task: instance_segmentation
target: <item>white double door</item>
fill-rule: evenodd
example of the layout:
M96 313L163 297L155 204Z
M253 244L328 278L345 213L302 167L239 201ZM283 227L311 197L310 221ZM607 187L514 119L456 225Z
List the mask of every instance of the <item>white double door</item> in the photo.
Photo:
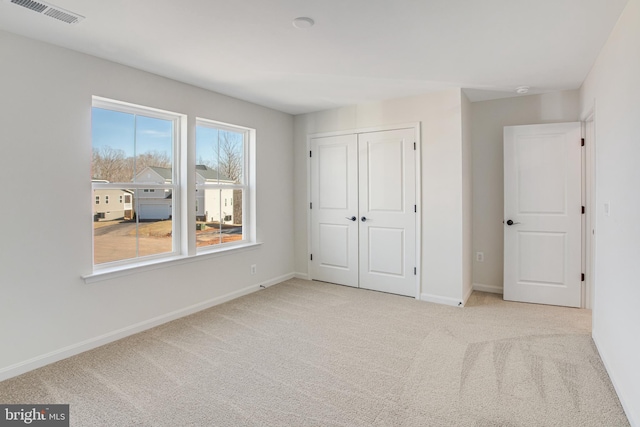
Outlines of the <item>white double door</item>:
M311 141L311 244L310 271L312 279L415 297L416 292L416 188L415 129L404 129L314 138Z

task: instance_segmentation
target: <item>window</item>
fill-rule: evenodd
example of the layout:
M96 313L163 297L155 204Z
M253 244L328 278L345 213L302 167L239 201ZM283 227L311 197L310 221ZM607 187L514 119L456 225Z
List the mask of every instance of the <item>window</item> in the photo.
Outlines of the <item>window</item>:
M254 211L255 189L254 173L255 163L252 159L255 141L255 130L208 120L196 118L195 140L186 140L186 116L180 114L94 97L92 112L92 149L91 180L96 204L118 196L120 205L111 207L109 212L97 212L105 210L94 207L94 231L93 236L94 272L100 274L146 264L159 260L210 254L255 241L255 218ZM196 163L188 163L186 154L190 149L195 147ZM195 173L195 184L188 184L185 176Z
M92 112L92 184L94 191L103 193L130 192L133 202L132 211L112 211L106 221L100 224L100 233L94 233L93 241L94 255L94 266L111 266L136 262L145 259L177 254L179 250L179 228L176 223L179 203L178 168L174 161L178 146L178 139L181 116L177 114L98 98L94 98ZM161 197L150 193L162 189ZM109 195L104 195L105 204L109 202Z
M196 189L201 211L196 213L196 218L203 218L207 228L196 233L197 249L202 250L217 245L224 245L248 240L245 225L247 221L246 211L248 204L249 187L247 178L248 164L248 152L250 131L246 129L199 118L196 122ZM228 201L234 199L238 202L229 204Z

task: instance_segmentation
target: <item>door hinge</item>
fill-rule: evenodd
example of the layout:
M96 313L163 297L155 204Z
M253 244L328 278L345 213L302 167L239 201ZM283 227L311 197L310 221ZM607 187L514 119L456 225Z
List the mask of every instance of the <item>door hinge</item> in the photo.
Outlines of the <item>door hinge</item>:
M417 273L417 269L418 268L414 267L414 275L418 274Z
M414 205L414 212L417 213L417 205Z
M310 156L311 158L312 156L312 151L309 152Z
M584 214L585 214L585 206L582 206L581 209L581 213Z
M585 275L583 272L581 275L581 281L584 282L585 280Z
M581 146L585 146L585 139L583 138L581 138Z
M416 149L416 142L413 143L414 148L414 152Z
M312 262L313 258L313 256L311 253L310 255L310 259Z
M310 209L312 209L312 204L310 201Z

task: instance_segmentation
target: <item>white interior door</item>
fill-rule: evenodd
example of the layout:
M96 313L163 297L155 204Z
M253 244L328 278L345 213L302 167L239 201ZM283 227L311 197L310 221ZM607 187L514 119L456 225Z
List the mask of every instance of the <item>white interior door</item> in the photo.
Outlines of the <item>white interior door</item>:
M352 134L332 137L314 138L311 142L311 206L311 233L312 261L309 265L312 279L358 287L358 209L357 136Z
M556 305L580 307L581 299L581 129L580 123L562 123L554 124L504 127L504 299L508 300Z
M313 138L311 142L310 174L311 184L311 248L310 271L312 279L409 296L416 296L416 193L415 128L338 136Z
M413 129L398 130L364 133L358 135L359 154L359 207L360 227L359 231L360 287L380 291L409 296L416 296L415 256L416 234L415 153L414 149L415 133Z

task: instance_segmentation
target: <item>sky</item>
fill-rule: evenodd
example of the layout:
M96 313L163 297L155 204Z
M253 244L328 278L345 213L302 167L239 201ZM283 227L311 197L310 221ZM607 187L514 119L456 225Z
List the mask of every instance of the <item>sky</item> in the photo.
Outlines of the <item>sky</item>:
M92 112L92 143L94 150L106 146L124 151L127 157L140 154L156 151L166 153L172 158L172 146L173 124L170 120L165 120L98 108L93 107Z
M172 121L93 107L92 112L92 145L94 150L106 146L124 151L126 157L157 151L165 153L172 158L172 145L173 125ZM205 126L196 126L196 160L214 167L217 163L217 155L218 139L221 132L236 133Z

